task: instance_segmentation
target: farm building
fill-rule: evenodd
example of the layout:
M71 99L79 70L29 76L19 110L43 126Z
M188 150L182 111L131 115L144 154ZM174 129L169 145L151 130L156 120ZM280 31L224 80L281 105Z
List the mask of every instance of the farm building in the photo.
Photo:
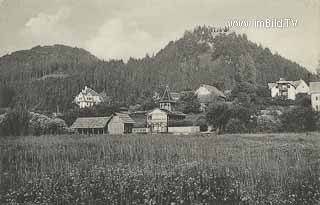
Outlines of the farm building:
M316 111L320 111L320 82L310 82L310 88L311 102L312 108Z
M123 134L132 133L133 126L135 123L135 122L128 114L124 113L116 113L116 114L112 116L110 121L108 124L108 130L109 134Z
M112 117L90 117L86 118L80 118L76 119L76 120L70 128L75 130L80 134L104 134L108 133L108 124L111 118Z
M268 83L268 86L271 91L271 97L283 97L286 99L294 100L296 99L296 95L300 93L305 93L305 94L309 93L309 87L306 82L302 80L294 81L290 81L283 79L285 78L280 78L280 80L274 83Z
M201 106L200 109L201 111L205 111L209 105L215 102L220 101L225 101L226 99L226 97L223 92L220 91L220 90L213 86L204 84L201 84L199 88L195 91L195 93L197 96Z

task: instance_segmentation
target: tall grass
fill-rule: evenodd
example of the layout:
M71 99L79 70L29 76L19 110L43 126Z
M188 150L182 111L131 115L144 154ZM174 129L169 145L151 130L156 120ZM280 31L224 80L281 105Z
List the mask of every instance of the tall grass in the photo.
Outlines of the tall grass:
M320 134L314 133L304 134L227 135L208 135L186 136L159 135L97 136L47 136L0 139L0 161L1 165L0 188L0 203L51 204L258 204L315 204L320 203Z

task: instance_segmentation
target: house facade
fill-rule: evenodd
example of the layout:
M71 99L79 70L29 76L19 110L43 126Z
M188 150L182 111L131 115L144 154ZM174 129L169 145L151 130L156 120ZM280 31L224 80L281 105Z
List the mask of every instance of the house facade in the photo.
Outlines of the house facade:
M92 89L86 86L85 87L76 97L75 96L74 103L76 103L80 108L84 108L91 107L98 104L102 103L104 101L104 97Z
M111 118L110 122L108 124L108 133L111 134L127 134L132 133L133 125L134 127L135 122L128 114L124 113L115 113Z
M316 111L320 111L320 82L310 82L310 88L311 102L312 108Z
M205 111L209 105L215 102L220 101L225 101L226 99L226 97L223 92L220 91L220 90L213 86L204 84L201 84L199 88L195 91L195 93L197 96L200 103L200 109L201 111Z
M184 120L186 116L184 113L176 111L170 111L165 109L155 108L155 109L148 113L147 116L147 124L150 129L150 132L155 133L165 133L169 132L169 126L175 122Z
M283 78L280 78L280 80L274 83L268 83L268 86L271 91L271 97L282 97L285 99L294 100L296 99L296 95L300 93L308 94L310 90L309 87L306 82L302 80L294 81L288 81Z

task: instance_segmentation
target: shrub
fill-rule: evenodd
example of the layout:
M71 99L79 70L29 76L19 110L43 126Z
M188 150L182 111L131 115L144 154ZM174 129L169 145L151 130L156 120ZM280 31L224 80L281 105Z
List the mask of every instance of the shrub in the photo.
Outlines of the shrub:
M276 111L270 111L266 110L266 112L261 114L257 116L257 125L256 130L260 132L277 132L281 130L282 124L281 120L280 119L280 114Z
M247 129L245 125L240 119L236 118L231 118L233 119L230 119L226 126L226 132L231 133L242 133L247 131Z
M316 129L316 124L319 118L318 113L317 113L310 107L305 107L297 106L290 109L283 113L281 120L283 126L283 130L286 131L292 132L311 131L315 131Z
M1 124L2 124L3 135L10 136L20 136L27 135L28 133L28 125L30 117L30 115L26 108L22 106L18 106L17 108L11 109L6 113L4 118Z

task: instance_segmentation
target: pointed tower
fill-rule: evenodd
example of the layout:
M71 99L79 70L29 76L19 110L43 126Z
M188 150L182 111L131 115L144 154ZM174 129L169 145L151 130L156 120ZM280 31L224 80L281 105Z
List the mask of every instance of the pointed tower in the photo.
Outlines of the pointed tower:
M170 92L169 86L166 86L166 88L163 95L160 100L160 109L168 110L169 111L173 111L173 109L175 102L172 98Z

